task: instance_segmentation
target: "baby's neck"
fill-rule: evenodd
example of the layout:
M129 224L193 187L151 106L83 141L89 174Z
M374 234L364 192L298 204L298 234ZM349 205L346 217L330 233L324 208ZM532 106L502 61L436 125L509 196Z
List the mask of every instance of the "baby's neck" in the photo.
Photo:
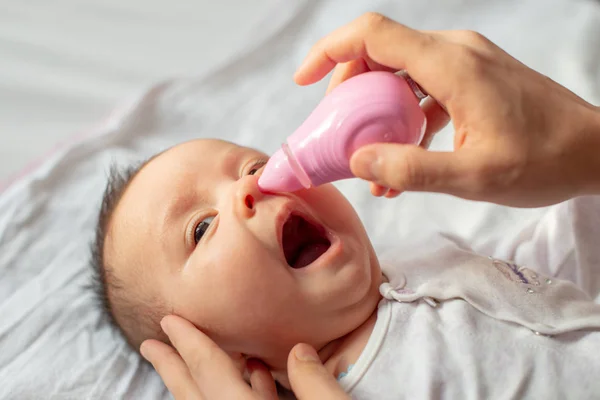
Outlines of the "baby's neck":
M318 353L327 370L337 377L343 372L347 371L349 366L355 363L364 349L374 328L377 317L377 307L369 318L357 328L348 334L331 342L321 349Z

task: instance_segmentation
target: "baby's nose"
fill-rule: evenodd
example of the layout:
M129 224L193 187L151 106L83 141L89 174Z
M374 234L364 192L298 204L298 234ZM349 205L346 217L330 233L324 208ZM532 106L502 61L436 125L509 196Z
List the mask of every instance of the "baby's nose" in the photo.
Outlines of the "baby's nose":
M237 191L236 207L241 216L247 218L252 216L256 211L256 205L266 196L258 189L258 176L250 175L240 179Z

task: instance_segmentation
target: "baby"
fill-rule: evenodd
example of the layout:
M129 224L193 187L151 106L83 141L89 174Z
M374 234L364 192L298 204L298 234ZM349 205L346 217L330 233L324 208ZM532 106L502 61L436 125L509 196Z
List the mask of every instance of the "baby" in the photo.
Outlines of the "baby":
M136 173L124 180L114 180L109 186L101 212L95 262L100 271L107 308L114 321L132 346L137 349L143 340L150 338L167 339L161 332L159 321L166 314L175 313L194 323L234 357L246 356L260 358L283 378L289 349L302 340L321 347L356 330L372 319L380 298L381 273L377 259L362 224L350 204L332 185L286 195L264 195L257 189L258 173L268 158L263 153L218 140L196 140L175 147L153 158Z
M242 365L245 358L258 358L267 363L277 381L288 387L285 366L290 349L301 341L312 345L344 388L356 398L398 399L403 397L502 398L534 396L538 398L588 398L599 391L600 307L571 282L558 280L508 262L475 255L454 239L438 237L399 246L380 262L354 209L331 184L297 192L272 195L259 192L256 182L267 159L263 153L220 140L196 140L176 146L156 156L142 166L111 176L101 209L93 255L100 293L109 316L135 350L148 338L167 341L158 323L165 314L176 314L192 322Z

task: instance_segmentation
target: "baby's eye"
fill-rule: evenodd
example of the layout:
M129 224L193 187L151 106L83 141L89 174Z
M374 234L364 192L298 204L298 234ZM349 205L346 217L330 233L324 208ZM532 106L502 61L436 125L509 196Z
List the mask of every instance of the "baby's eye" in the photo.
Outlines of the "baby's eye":
M261 168L266 164L268 160L266 159L263 159L256 161L252 166L248 172L248 175L253 175L257 173L260 169Z
M199 222L197 226L195 228L194 234L194 238L195 244L198 244L204 234L209 227L211 222L214 220L214 216L213 216L206 218Z

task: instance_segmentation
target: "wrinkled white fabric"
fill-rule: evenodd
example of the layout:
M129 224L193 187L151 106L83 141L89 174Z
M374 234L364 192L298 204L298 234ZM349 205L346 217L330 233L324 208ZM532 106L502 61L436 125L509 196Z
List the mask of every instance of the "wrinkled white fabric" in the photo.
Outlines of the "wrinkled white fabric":
M376 324L364 352L340 382L357 399L447 398L476 399L592 399L600 393L600 305L591 298L600 290L600 249L594 246L560 251L563 241L571 242L578 236L600 240L600 197L586 197L566 203L548 212L534 228L538 234L527 246L528 264L522 265L519 260L505 261L472 253L461 241L449 237L435 236L407 247L407 242L400 244L383 257L384 271L389 281L381 285L380 291L384 297L379 306ZM555 248L560 258L549 259L545 256L549 247ZM573 281L562 279L571 276Z
M364 12L377 10L420 29L473 29L481 31L517 57L594 103L600 104L598 81L600 5L595 1L555 0L506 1L446 0L339 0L335 1L282 1L268 15L246 47L233 49L228 62L200 78L178 79L155 85L121 109L87 138L64 147L32 172L2 192L0 200L0 398L155 399L170 397L158 376L135 355L102 322L89 292L83 287L89 280L88 249L108 168L112 161L122 164L140 160L181 141L199 137L219 137L272 152L306 118L322 97L326 82L307 88L296 87L290 77L309 49L320 37ZM527 246L547 238L535 229L546 209L516 210L487 204L469 202L442 195L406 194L397 200L375 199L369 194L366 182L346 181L337 185L354 204L377 250L413 237L452 232L479 252L503 258L527 258ZM545 250L546 264L555 266L562 273L560 255L597 245L588 237L573 237ZM433 149L451 149L451 126L434 140ZM553 232L560 239L562 232Z

